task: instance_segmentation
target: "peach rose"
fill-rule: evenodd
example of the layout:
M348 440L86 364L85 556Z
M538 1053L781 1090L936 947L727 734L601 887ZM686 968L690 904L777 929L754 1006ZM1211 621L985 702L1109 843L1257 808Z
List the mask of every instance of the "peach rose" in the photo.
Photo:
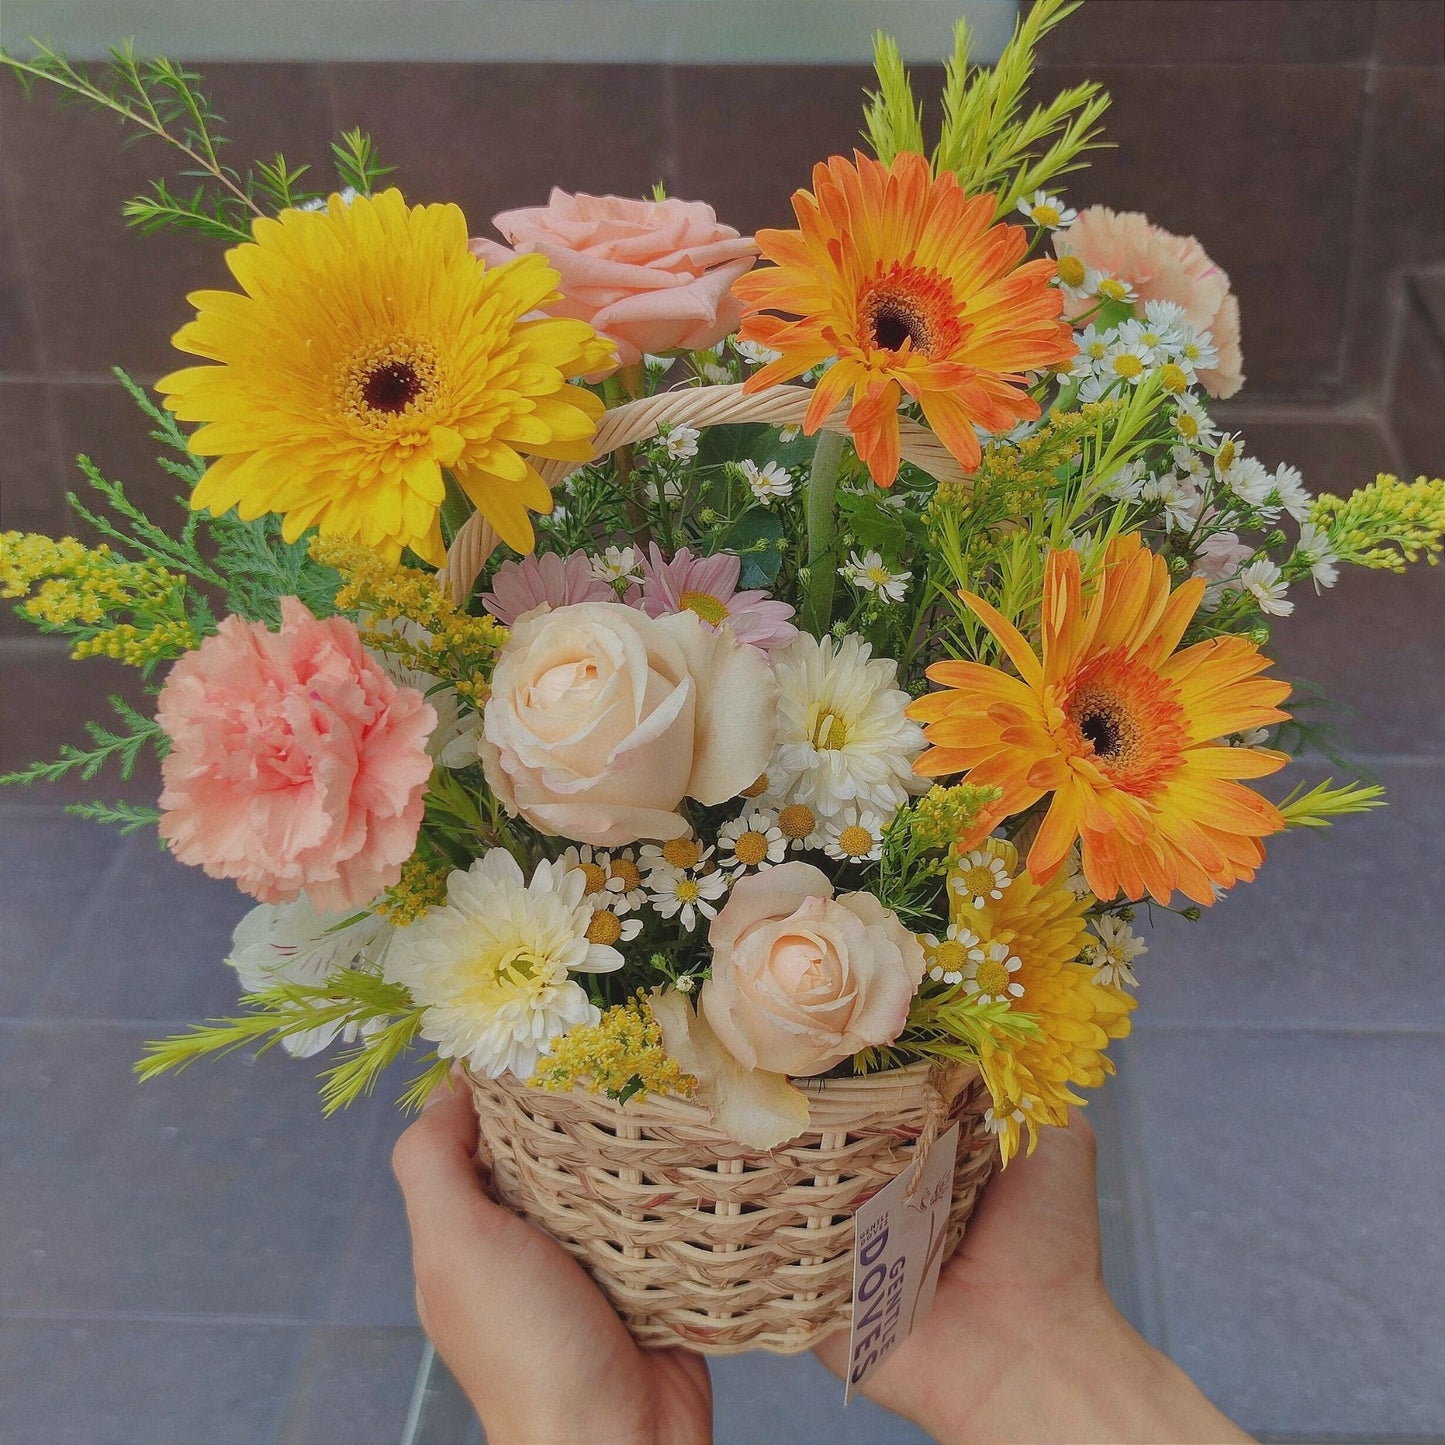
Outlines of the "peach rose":
M341 616L318 620L296 597L284 597L279 631L231 615L199 647L174 663L159 696L155 719L172 742L164 763L159 832L179 861L200 866L212 877L230 879L265 904L288 903L305 894L320 912L352 912L395 882L416 844L432 762L426 748L438 716L418 690L398 684L364 651L356 628Z
M828 876L810 865L792 861L739 880L708 931L714 958L711 975L699 994L698 1009L725 1048L746 1067L796 1077L821 1074L864 1047L887 1044L900 1034L924 970L924 954L916 937L870 893L852 893L835 899Z
M776 684L765 656L724 630L713 631L689 611L657 619L617 602L586 602L527 615L514 627L496 666L484 712L480 749L487 781L509 811L520 814L544 833L602 846L682 836L688 826L677 810L684 796L712 806L736 796L765 771L776 729Z
M1142 301L1159 300L1172 302L1184 308L1188 322L1198 330L1209 330L1218 353L1216 368L1199 372L1200 381L1212 396L1222 399L1236 394L1243 382L1239 311L1227 274L1212 261L1196 238L1176 236L1152 224L1141 212L1115 212L1100 205L1083 210L1071 228L1054 234L1056 254L1076 256L1084 265L1131 282ZM1072 299L1066 300L1066 314L1074 318L1093 303Z
M720 222L707 204L670 199L661 202L566 193L554 187L548 205L503 212L492 219L512 249L487 239L473 239L471 250L489 264L500 264L520 254L542 253L560 275L561 301L547 309L551 315L585 320L617 346L619 366L637 363L643 354L709 347L736 329L742 312L730 294L733 282L753 266L757 253L752 241Z

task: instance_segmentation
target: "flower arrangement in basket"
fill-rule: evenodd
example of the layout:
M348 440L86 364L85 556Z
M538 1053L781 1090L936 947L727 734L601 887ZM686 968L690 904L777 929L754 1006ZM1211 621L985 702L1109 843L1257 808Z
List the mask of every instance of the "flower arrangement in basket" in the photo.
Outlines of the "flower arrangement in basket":
M464 1067L499 1192L583 1258L643 1342L799 1350L838 1325L850 1306L853 1211L958 1120L951 1243L989 1174L1104 1079L1134 1007L1137 909L1199 912L1256 872L1269 836L1378 804L1378 787L1326 784L1272 802L1255 788L1304 737L1263 649L1298 585L1331 586L1340 564L1395 568L1440 551L1445 483L1380 478L1349 497L1311 496L1293 467L1265 470L1205 410L1242 383L1238 306L1200 243L1098 206L1076 214L1049 187L1096 142L1106 98L1090 84L1023 111L1035 42L1071 8L1041 0L992 72L971 69L961 26L933 149L895 46L880 37L863 153L824 159L793 199L797 227L742 237L700 202L565 195L493 218L501 240L475 240L456 205L408 205L358 132L335 145L341 191L324 196L283 159L242 174L224 165L196 77L120 50L106 80L92 80L53 52L7 62L22 79L51 82L181 145L204 181L190 198L158 185L127 208L133 223L184 225L225 242L233 286L198 292L175 346L194 360L135 397L166 447L185 511L151 519L84 462L93 496L72 506L99 540L4 534L0 584L29 622L143 670L156 700L7 781L34 782L158 752L165 785L156 809L96 803L80 810L128 829L156 824L169 851L258 900L234 932L241 1011L149 1046L143 1077L241 1046L331 1055L321 1090L330 1110L371 1089L385 1068L417 1055L411 1105Z

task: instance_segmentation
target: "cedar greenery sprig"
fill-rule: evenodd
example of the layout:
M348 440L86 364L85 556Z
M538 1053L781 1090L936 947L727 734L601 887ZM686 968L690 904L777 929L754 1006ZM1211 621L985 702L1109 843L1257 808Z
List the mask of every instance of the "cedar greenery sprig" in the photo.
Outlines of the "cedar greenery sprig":
M149 190L124 202L121 212L128 224L146 233L167 229L191 230L232 245L251 241L254 219L319 200L322 193L301 184L310 166L290 164L281 154L242 171L222 160L223 122L200 87L200 76L163 57L137 57L132 40L111 49L109 63L96 76L77 66L49 46L31 38L37 54L26 60L0 49L0 61L13 72L29 95L38 81L57 86L63 97L111 114L136 130L133 139L148 135L175 148L188 163L180 175L199 181L193 190L174 189L164 177L151 182ZM375 182L394 168L382 165L369 136L353 129L331 144L333 160L341 184L369 196Z
M997 193L996 216L1010 212L1021 198L1087 163L1080 158L1085 151L1103 146L1101 120L1110 98L1095 81L1072 87L1020 118L1021 103L1035 69L1036 49L1043 37L1078 8L1079 0L1038 0L1019 21L1011 38L992 69L970 65L971 37L965 19L955 26L953 55L946 60L940 137L931 157L934 175L953 172L966 194ZM865 108L865 134L878 159L888 165L902 151L925 153L921 108L895 42L880 32L875 38L874 62L879 84Z

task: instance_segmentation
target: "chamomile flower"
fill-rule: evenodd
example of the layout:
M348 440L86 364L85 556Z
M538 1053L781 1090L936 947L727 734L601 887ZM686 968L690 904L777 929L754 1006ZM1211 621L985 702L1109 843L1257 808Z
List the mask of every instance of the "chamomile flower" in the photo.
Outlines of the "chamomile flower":
M718 831L719 867L735 878L752 869L763 870L784 861L788 841L778 825L776 818L768 812L754 811L724 824Z
M606 908L619 913L633 912L642 902L641 874L629 850L610 851L583 844L568 847L561 856L560 862L566 867L579 870L587 881L583 900L594 909Z
M1209 331L1198 331L1186 324L1180 327L1180 336L1175 348L1176 359L1193 373L1214 368L1218 362L1218 352Z
M778 441L785 445L795 441L801 434L801 426L783 426L778 429Z
M1090 271L1079 258L1071 253L1066 252L1057 259L1057 278L1060 289L1070 298L1076 300L1083 300L1089 295Z
M1115 501L1130 501L1139 500L1148 478L1143 461L1136 460L1114 471L1100 485L1100 491L1106 496Z
M949 985L958 985L963 981L965 970L971 964L975 965L984 960L984 951L980 937L965 925L954 921L949 926L943 939L930 935L920 937L924 947L926 973L929 979Z
M1164 300L1147 300L1144 304L1144 319L1149 327L1163 334L1179 335L1187 322L1186 313L1183 307L1177 303Z
M1178 473L1198 490L1206 488L1211 480L1209 468L1200 454L1187 445L1176 444L1171 449L1171 456L1174 466Z
M1294 609L1294 603L1286 599L1287 584L1282 578L1281 569L1273 562L1263 557L1251 562L1242 569L1237 580L1237 586L1252 595L1265 615L1281 617L1290 615Z
M1162 348L1158 329L1131 317L1120 323L1117 329L1116 342L1119 346L1126 347L1136 352L1146 364L1152 364L1161 359Z
M1132 960L1148 951L1147 945L1134 934L1130 926L1124 919L1114 916L1105 916L1095 920L1093 927L1097 936L1086 949L1086 957L1095 967L1095 977L1098 982L1119 987L1137 987L1137 980L1132 969Z
M592 577L610 584L637 582L641 576L641 560L636 548L630 546L607 546L601 556L593 556L590 561L590 569Z
M821 822L816 812L805 804L794 802L781 807L777 814L778 827L784 838L786 847L798 851L810 850L821 846Z
M1175 397L1172 403L1173 412L1172 418L1175 431L1191 446L1209 446L1216 434L1216 428L1198 400L1192 394L1184 393Z
M676 916L685 930L692 931L697 925L699 915L713 919L718 913L714 902L726 892L728 879L720 870L699 876L678 868L666 867L649 872L646 881L649 902L661 917L670 919Z
M1153 352L1139 341L1127 342L1121 336L1108 350L1100 369L1101 377L1113 381L1121 379L1131 385L1138 385L1148 374L1153 362Z
M646 882L650 887L650 875L655 871L691 871L697 869L710 858L714 850L711 846L705 846L694 837L681 837L661 843L648 843L641 848L639 858L641 870L648 875Z
M1025 992L1024 984L1012 976L1022 968L1022 960L1003 941L993 941L986 945L981 958L971 958L964 970L962 982L965 992L983 1002L1006 1002L1023 997Z
M1132 284L1125 279L1100 273L1092 270L1088 280L1093 283L1089 288L1092 294L1105 301L1121 303L1134 303L1138 298Z
M881 857L883 835L888 821L877 811L849 804L822 826L823 851L830 857L846 862L878 861Z
M1069 373L1076 378L1086 378L1096 376L1104 363L1110 347L1115 339L1114 329L1098 330L1091 322L1077 337L1078 354Z
M1076 210L1066 207L1061 199L1041 189L1035 192L1032 197L1019 200L1017 209L1037 226L1052 232L1069 227L1077 218Z
M1303 522L1295 552L1295 560L1307 565L1318 592L1321 587L1332 587L1338 579L1337 557L1331 548L1326 534L1313 522Z
M776 461L769 461L761 467L749 458L739 462L739 469L754 498L768 506L776 498L786 498L792 494L794 485L791 474Z
M860 591L874 593L889 601L903 601L911 576L909 571L894 573L884 564L881 553L869 550L861 559L855 550L849 556L844 566L839 568L839 574Z
M984 1111L983 1121L986 1129L992 1134L1001 1136L1007 1133L1018 1131L1026 1121L1026 1112L1031 1106L1032 1100L1026 1098L1018 1101L996 1101Z
M639 917L625 917L615 908L595 908L587 929L588 942L611 946L623 942L632 942L640 933L644 924Z
M780 358L781 353L754 341L743 340L733 337L730 343L738 355L754 366L766 365Z
M661 436L666 453L673 461L682 462L693 460L697 456L700 433L698 429L679 423L669 424Z
M983 910L990 901L999 901L1013 880L1004 859L984 849L978 849L959 860L950 871L949 886L951 891L975 910Z

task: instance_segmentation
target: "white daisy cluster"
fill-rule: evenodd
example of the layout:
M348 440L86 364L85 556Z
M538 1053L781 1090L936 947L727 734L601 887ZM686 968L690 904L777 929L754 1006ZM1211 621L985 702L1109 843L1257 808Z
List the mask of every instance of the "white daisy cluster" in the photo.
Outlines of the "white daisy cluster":
M874 594L887 601L900 602L904 599L912 575L910 571L893 572L885 563L879 551L869 550L861 558L856 550L851 552L845 564L838 569L840 575L851 585L860 591Z
M1107 915L1094 921L1095 938L1086 946L1084 958L1096 968L1095 978L1101 983L1121 987L1137 987L1137 980L1132 969L1132 960L1148 951L1147 946L1133 931L1128 922L1116 916Z
M1209 331L1198 331L1187 321L1183 308L1170 301L1145 301L1143 319L1131 318L1101 330L1090 322L1078 336L1078 354L1070 374L1079 382L1078 398L1082 402L1095 401L1139 383L1158 370L1166 390L1179 396L1198 383L1198 372L1217 365L1218 354ZM1107 282L1096 279L1094 295L1102 295ZM1131 295L1117 299L1134 301Z

